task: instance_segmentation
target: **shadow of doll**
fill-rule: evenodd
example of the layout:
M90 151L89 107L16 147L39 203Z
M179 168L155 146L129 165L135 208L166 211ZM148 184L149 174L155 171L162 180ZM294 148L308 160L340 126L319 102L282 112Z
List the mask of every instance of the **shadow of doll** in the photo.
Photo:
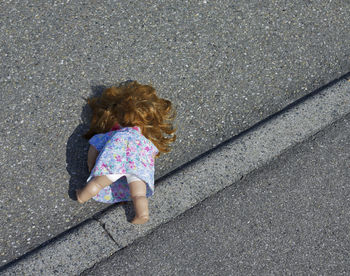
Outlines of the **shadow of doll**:
M130 222L132 221L135 216L135 211L133 205L131 201L127 201L129 202L121 202L120 204L124 210L125 216L127 221Z
M75 190L84 187L86 184L86 179L88 178L89 174L87 166L87 154L89 146L88 141L82 136L88 131L91 115L91 110L87 104L82 108L81 118L83 123L78 126L74 131L67 141L66 154L66 162L67 166L66 168L70 176L68 192L69 197L73 200L77 200ZM100 96L106 88L105 86L92 86L92 97Z

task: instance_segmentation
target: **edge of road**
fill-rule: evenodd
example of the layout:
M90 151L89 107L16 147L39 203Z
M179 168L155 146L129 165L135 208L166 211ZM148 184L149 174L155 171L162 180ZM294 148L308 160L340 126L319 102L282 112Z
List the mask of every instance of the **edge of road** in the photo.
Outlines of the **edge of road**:
M150 200L151 221L144 225L136 226L131 224L125 219L132 215L132 204L113 205L89 219L59 235L13 261L0 268L0 272L4 275L20 274L25 275L76 275L90 268L103 259L107 258L118 251L151 232L158 226L167 222L188 210L208 197L235 183L249 173L271 161L290 148L302 142L331 124L350 113L350 72L340 78L305 96L276 113L259 122L248 129L164 176L156 180L156 193ZM225 181L229 176L231 181Z

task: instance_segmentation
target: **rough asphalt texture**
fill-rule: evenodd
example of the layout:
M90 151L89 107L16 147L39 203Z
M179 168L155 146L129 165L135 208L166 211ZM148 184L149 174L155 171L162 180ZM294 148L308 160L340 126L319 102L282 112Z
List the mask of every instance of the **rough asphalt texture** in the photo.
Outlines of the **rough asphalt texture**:
M350 114L320 132L303 143L289 150L272 162L248 175L241 181L237 182L176 218L103 261L81 275L350 275L350 235L349 231L350 219Z
M0 261L5 264L69 228L88 218L107 206L92 202L81 207L71 199L71 191L83 184L87 174L85 164L86 142L79 137L87 127L88 115L83 98L101 92L101 86L108 86L123 80L134 79L144 83L152 82L161 95L172 100L178 111L178 139L172 153L159 160L157 166L159 177L244 130L306 94L350 71L350 37L349 33L350 5L348 1L294 1L290 3L271 1L267 3L239 1L222 1L218 3L211 1L184 3L179 1L159 2L120 2L109 1L89 3L82 1L58 1L51 3L44 1L2 1L0 5L1 31L0 110L0 161L2 192L0 198L0 246Z
M75 228L68 231L26 255L19 260L3 267L0 271L0 275L78 275L94 266L98 262L107 258L119 250L135 242L138 238L146 236L160 226L190 209L205 199L238 181L248 174L269 163L288 149L293 147L326 128L350 113L350 75L305 98L289 108L232 139L186 165L157 181L157 191L149 202L151 218L147 224L135 227L126 220L133 218L133 209L131 204L122 206L114 205Z

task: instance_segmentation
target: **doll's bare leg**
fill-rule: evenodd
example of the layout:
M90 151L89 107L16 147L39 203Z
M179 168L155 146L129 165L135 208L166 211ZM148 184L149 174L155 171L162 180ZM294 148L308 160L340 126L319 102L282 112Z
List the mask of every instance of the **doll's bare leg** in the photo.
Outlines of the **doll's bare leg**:
M97 195L100 190L112 184L113 183L108 177L104 176L98 176L96 177L95 177L90 181L88 183L83 189L79 190L77 190L76 195L77 195L77 199L79 203L83 203L87 201L93 197L93 196Z
M133 224L141 224L146 223L149 219L148 198L147 200L146 193L146 184L142 181L136 181L129 183L129 185L131 196L133 203L135 212L135 216L133 220L132 221Z

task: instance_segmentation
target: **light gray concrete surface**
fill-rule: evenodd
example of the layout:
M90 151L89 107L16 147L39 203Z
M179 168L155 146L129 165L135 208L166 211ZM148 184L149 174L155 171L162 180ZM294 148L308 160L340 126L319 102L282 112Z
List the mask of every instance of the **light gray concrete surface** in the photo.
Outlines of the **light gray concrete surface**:
M92 267L96 262L101 260L110 256L120 248L103 228L100 223L94 220L90 220L74 229L70 230L62 236L57 238L53 241L35 251L20 262L1 273L1 275L75 275L81 272L83 267Z
M151 233L86 271L82 275L248 275L350 275L350 269L350 182L350 114L313 136L308 140L288 150L272 162L247 175L242 181L233 182L228 176L225 182L233 184L207 199L181 215L156 229ZM235 174L234 168L228 166L227 175ZM222 164L226 163L222 155Z
M151 221L143 226L134 226L127 222L133 215L131 205L113 206L101 214L94 217L108 234L118 248L126 247L139 238L146 236L159 226L171 220L202 201L206 198L239 181L242 177L267 164L287 150L322 130L341 118L350 113L350 81L345 78L340 81L299 103L288 110L255 127L249 131L233 139L207 154L158 181L156 187L156 192L150 201ZM54 274L56 270L48 260L53 259L59 259L66 253L54 245L50 245L51 250L49 258L44 258L40 250L32 253L4 268L4 273L15 273L20 274L25 272L29 275L36 275L31 272L37 261L42 267L46 267L47 274ZM78 247L70 253L70 258L76 266L74 272L77 274L89 268L87 263L76 264L84 250ZM59 269L60 275L71 275L72 271L69 263ZM89 241L94 241L96 233L92 231L89 237L83 236ZM71 239L68 233L67 240ZM52 250L55 246L58 250ZM78 234L77 240L81 239Z
M349 71L350 36L349 31L350 5L348 1L271 1L267 3L240 1L191 1L187 3L180 1L101 1L97 2L75 1L1 1L0 52L2 59L0 74L1 91L0 96L0 163L2 192L0 196L0 250L0 262L5 264L90 217L107 206L92 202L82 207L70 199L71 191L84 183L87 174L85 164L86 142L79 138L86 128L88 114L83 98L99 92L103 85L108 86L127 79L134 79L144 83L152 82L161 95L173 100L178 112L178 138L173 152L157 162L157 178L169 172L279 110L299 98Z
M219 191L253 170L267 163L287 149L304 140L346 114L350 113L350 83L347 79L343 79L327 89L297 105L291 109L272 119L243 135L192 163L157 183L157 190L150 203L150 208L152 215L151 220L146 226L134 227L128 221L133 215L131 206L111 208L98 217L108 231L119 245L126 246L137 238L145 235L157 226L182 213L209 196Z

